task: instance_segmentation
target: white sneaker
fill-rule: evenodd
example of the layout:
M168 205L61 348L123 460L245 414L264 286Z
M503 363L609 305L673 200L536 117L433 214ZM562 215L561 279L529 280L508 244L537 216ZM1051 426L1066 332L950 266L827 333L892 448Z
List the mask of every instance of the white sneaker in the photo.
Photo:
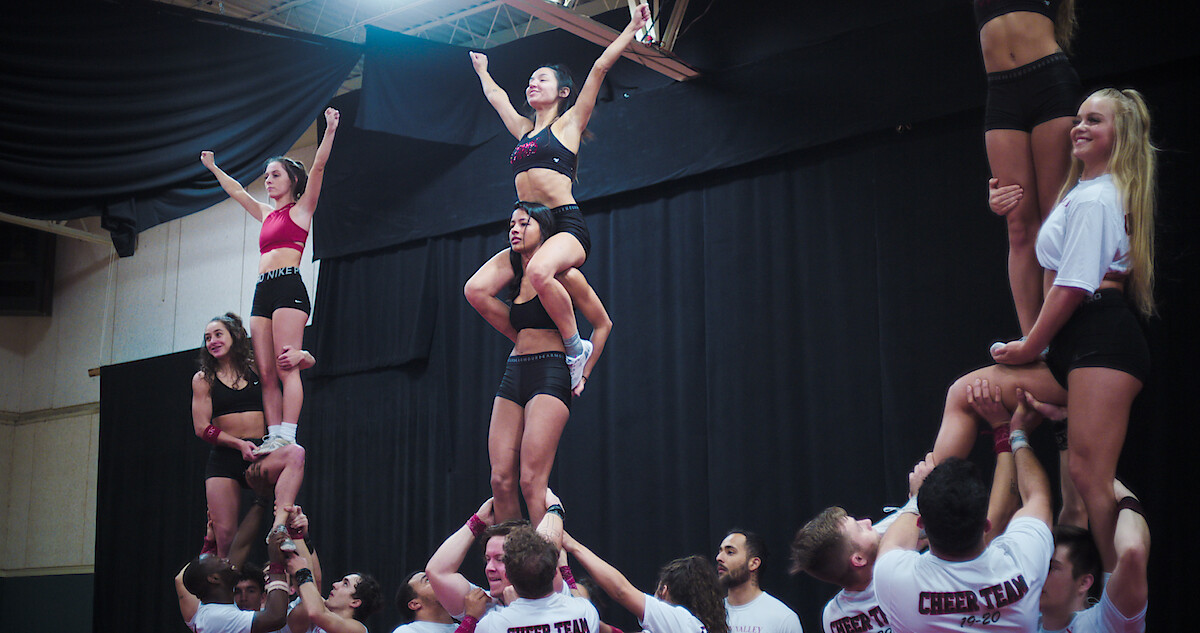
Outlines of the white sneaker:
M251 452L256 456L261 456L266 455L286 446L295 443L285 438L280 436L266 436L263 443Z
M572 390L576 387L582 379L584 368L593 351L593 345L588 339L581 341L583 352L577 356L568 356L566 360L570 373Z
M270 546L271 539L274 534L278 532L283 534L286 536L280 545L280 550L286 552L296 552L297 550L295 543L288 535L286 526L281 524L276 526L269 531L265 541Z

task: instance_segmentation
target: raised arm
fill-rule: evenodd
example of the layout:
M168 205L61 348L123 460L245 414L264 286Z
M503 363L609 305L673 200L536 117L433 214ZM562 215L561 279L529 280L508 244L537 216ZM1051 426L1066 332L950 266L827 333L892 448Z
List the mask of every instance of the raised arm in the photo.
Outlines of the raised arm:
M289 595L287 591L287 576L283 571L286 555L280 550L285 534L273 534L268 540L268 551L270 562L268 569L268 582L266 588L266 607L261 611L257 612L254 616L251 628L251 633L266 633L279 630L287 623L287 607L289 600Z
M264 518L267 514L266 509L256 502L250 508L241 522L230 546L229 555L230 562L236 566L241 566L248 557L253 541L262 537L261 527Z
M1127 619L1137 615L1147 606L1148 596L1147 565L1150 547L1150 532L1140 504L1131 491L1118 480L1114 480L1114 491L1118 506L1118 513L1114 539L1118 562L1105 587L1111 601Z
M616 602L628 610L640 621L645 617L645 594L636 588L621 572L564 532L563 537L563 547L583 565L597 584Z
M487 70L488 60L486 55L479 52L471 51L469 55L474 69L479 78L484 95L487 100L497 112L505 126L512 135L519 139L533 129L533 122L519 114L511 102L508 95L492 78Z
M573 267L561 275L560 280L570 295L574 306L578 308L593 327L593 331L590 339L593 345L593 352L584 368L583 378L573 391L577 397L582 393L592 372L602 353L613 324L603 304L582 273Z
M184 572L187 568L186 563L175 577L174 580L180 612L185 624L191 628L192 621L196 614L200 603L199 599L185 588L183 581Z
M234 436L219 429L211 424L212 414L211 386L204 377L202 372L195 372L192 381L192 400L191 404L194 432L197 437L216 446L224 446L239 451L245 461L254 461L253 451L255 447L253 443Z
M596 61L579 91L576 102L563 116L566 125L572 127L576 133L581 133L587 126L595 106L596 100L603 82L609 71L632 41L637 31L646 25L651 16L648 4L642 3L633 10L630 22L622 32L609 44Z
M899 549L910 550L916 550L920 540L920 527L918 519L919 515L917 501L919 489L925 478L936 466L936 462L931 451L922 461L917 463L908 476L910 495L909 501L901 509L899 515L885 533L880 542L877 555L881 556L890 551Z
M446 539L427 563L426 575L440 603L449 614L456 616L464 611L464 599L472 584L458 572L465 557L476 537L471 528L472 524L487 526L493 525L492 499L489 498L468 521Z
M200 157L202 164L214 174L222 188L229 196L243 206L246 211L257 220L261 222L264 216L272 211L271 206L260 202L251 197L238 182L228 175L215 164L215 154L211 151L206 150L201 152Z
M991 385L987 379L975 381L974 385L967 385L967 401L978 415L988 422L993 430L995 448L996 462L987 515L990 527L985 535L985 541L989 542L996 536L1003 533L1016 510L1020 505L1020 498L1015 479L1015 465L1009 443L1010 420L1012 416L1003 403L1000 385Z
M332 107L325 109L326 130L323 138L316 152L308 177L307 184L303 193L292 210L293 219L302 218L310 220L316 209L322 185L326 164L331 153L336 133L340 120L340 112Z
M1052 503L1049 482L1044 471L1029 445L1025 435L1032 423L1040 419L1040 415L1030 411L1024 403L1021 395L1023 390L1018 389L1018 399L1022 401L1014 413L1011 423L1011 446L1015 464L1017 485L1024 506L1014 514L1014 518L1030 516L1043 521L1049 527L1053 526Z

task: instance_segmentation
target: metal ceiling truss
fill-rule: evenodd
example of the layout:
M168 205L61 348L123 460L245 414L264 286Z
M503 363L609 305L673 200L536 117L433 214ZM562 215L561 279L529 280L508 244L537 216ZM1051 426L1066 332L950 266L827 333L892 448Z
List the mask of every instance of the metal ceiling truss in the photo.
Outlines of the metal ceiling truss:
M370 25L449 44L486 49L559 27L600 46L606 46L620 33L590 18L626 6L632 9L638 0L409 0L386 10L373 0L287 0L280 2L257 0L158 0L237 18L360 43L365 39L364 27ZM649 30L651 45L635 41L623 55L675 80L688 80L699 73L671 54L689 0L675 0L666 28L659 38L658 13L661 0L651 0L656 17ZM361 86L361 69L357 68L343 86L343 92Z

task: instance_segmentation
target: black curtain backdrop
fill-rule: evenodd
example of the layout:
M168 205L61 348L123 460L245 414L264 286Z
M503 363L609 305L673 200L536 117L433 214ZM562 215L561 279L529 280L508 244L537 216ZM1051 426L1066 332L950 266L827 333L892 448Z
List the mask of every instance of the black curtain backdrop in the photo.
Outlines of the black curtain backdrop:
M227 196L197 158L201 150L213 149L222 168L243 183L254 179L266 158L287 151L324 108L361 54L356 44L308 37L285 30L234 28L230 20L150 3L67 2L55 1L22 3L8 9L0 25L4 46L0 48L0 191L5 212L40 219L67 219L100 215L121 256L133 255L136 233L213 205Z
M703 18L696 28L724 19L725 31L757 30L764 21L794 27L793 35L765 49L750 47L727 59L744 63L709 68L695 81L669 84L632 61L621 59L610 73L588 129L596 138L582 147L575 198L587 201L879 131L917 124L982 107L986 86L968 2L932 0L901 3L807 3ZM484 99L464 48L437 44L373 28L365 45L365 76L356 128L343 125L329 169L321 204L337 212L315 216L314 255L324 258L363 252L489 224L516 199L506 159L515 143ZM1190 33L1197 9L1153 4L1132 13L1118 3L1085 3L1079 8L1080 30L1076 59L1085 83L1117 73L1197 55L1200 44ZM563 61L581 83L601 49L559 30L489 49L489 71L519 107L530 71L545 63ZM718 39L682 38L679 53L687 60L708 58L698 41L718 47ZM603 16L619 29L628 21L627 11L617 10Z
M906 472L933 442L946 386L962 372L986 363L988 344L1016 333L1003 264L1006 248L1002 221L987 212L979 110L896 131L882 132L595 201L586 209L596 248L584 270L616 321L613 336L562 438L551 484L568 505L568 529L649 592L662 562L689 553L712 555L725 529L735 524L763 533L771 549L763 586L795 608L808 629L818 630L821 609L834 587L785 575L787 544L797 527L826 505L840 504L856 515L879 518L881 506L903 501ZM486 432L490 407L509 346L470 309L460 293L465 278L504 244L502 222L384 250L323 261L315 323L306 342L320 362L306 377L306 402L299 438L310 450L301 502L309 512L327 579L360 569L377 575L390 593L489 495ZM193 437L186 411L193 352L103 370L95 630L182 631L168 579L198 549L203 523L202 471L206 445ZM1140 87L1153 105L1162 156L1159 279L1161 318L1148 323L1156 373L1135 407L1120 471L1145 502L1153 531L1150 630L1178 630L1187 616L1171 607L1189 596L1176 571L1199 563L1177 506L1197 473L1190 452L1197 439L1188 393L1198 338L1187 310L1194 303L1197 225L1188 189L1197 169L1192 60L1106 77L1106 82ZM368 623L372 630L389 630L399 619L391 606ZM1050 440L1043 431L1034 438L1053 477ZM614 607L607 617L622 628L635 626L629 615ZM155 578L150 595L119 581ZM477 554L465 566L469 578L482 580ZM989 466L987 446L975 456Z

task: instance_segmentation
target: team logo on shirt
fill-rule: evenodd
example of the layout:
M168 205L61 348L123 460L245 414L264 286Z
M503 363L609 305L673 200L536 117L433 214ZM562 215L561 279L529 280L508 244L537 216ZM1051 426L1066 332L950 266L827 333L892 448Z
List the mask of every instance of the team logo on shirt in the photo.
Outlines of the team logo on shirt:
M891 632L888 619L881 607L876 606L864 613L859 613L832 621L829 626L829 633L866 633L873 630L877 625L881 632Z
M589 627L585 618L558 622L551 624L544 624L516 627L511 627L507 629L507 633L589 633Z

